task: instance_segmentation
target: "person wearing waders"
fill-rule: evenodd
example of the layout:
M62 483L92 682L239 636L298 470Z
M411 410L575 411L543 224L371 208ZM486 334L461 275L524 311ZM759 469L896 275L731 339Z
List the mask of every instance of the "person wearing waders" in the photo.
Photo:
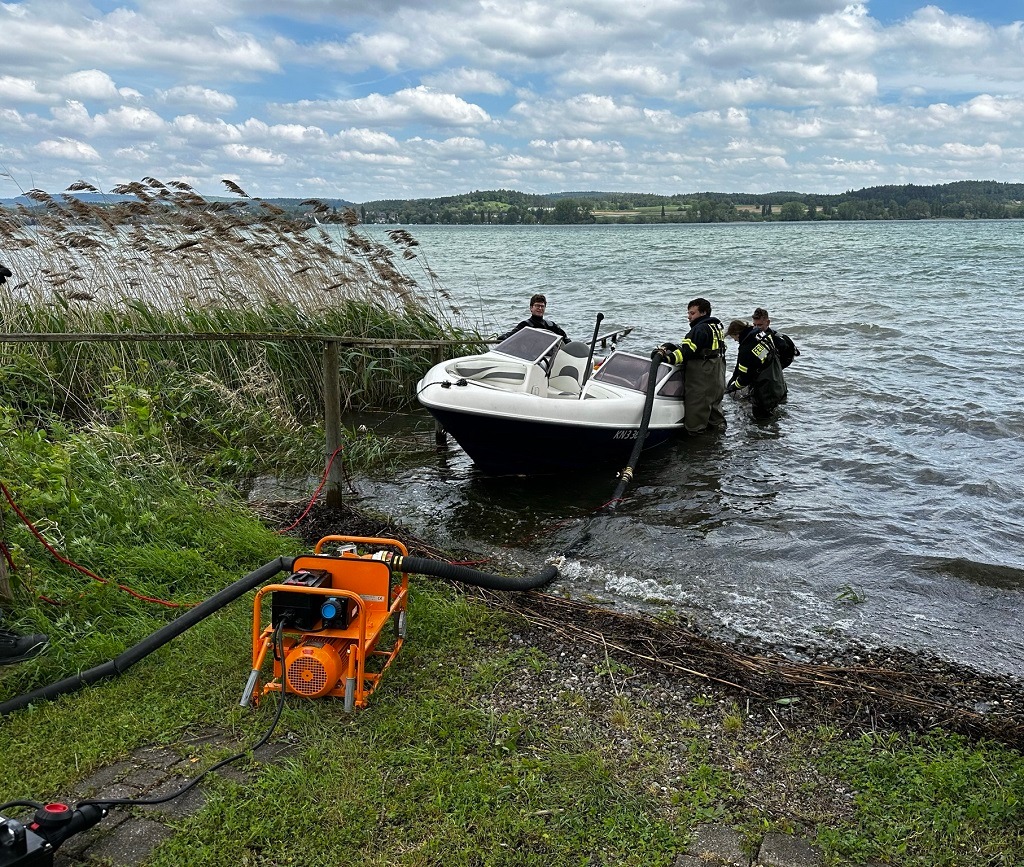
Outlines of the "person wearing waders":
M721 321L711 315L711 304L706 298L695 298L686 306L690 328L680 345L665 342L659 348L670 363L685 364L684 383L684 428L688 434L695 435L711 429L723 430L727 424L721 406L725 391L725 339Z
M759 307L754 310L751 322L754 326L768 332L771 336L779 357L780 362L783 369L788 368L796 357L802 354L790 337L770 327L770 320L768 312L765 308Z
M754 417L757 421L770 419L778 406L787 396L787 389L778 353L771 334L766 330L750 325L742 320L733 320L727 330L726 335L739 343L735 368L726 390L727 394L734 394L749 386L749 393Z

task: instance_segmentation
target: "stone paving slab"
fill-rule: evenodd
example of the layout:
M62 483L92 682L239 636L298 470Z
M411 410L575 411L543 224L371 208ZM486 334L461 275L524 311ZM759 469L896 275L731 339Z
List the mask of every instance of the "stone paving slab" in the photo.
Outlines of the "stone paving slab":
M123 865L137 865L150 855L160 843L174 835L176 831L160 822L144 818L132 818L118 825L111 833L102 836L83 853L85 862L98 861L119 867Z
M775 833L767 833L761 842L755 862L758 867L823 867L823 857L820 851L805 839L785 834Z
M715 824L698 825L694 830L694 836L685 853L677 859L676 867L741 867L750 867L751 859L744 851L740 835L729 826Z

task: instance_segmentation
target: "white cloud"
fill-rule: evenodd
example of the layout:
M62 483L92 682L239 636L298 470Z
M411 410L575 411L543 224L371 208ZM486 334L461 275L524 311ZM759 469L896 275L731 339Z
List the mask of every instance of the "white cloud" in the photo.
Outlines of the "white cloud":
M120 94L112 78L105 72L95 69L77 71L62 77L59 81L61 91L66 95L74 98L110 101L120 99Z
M336 137L338 145L346 150L383 154L391 154L398 153L401 149L401 143L389 134L365 128L353 128L339 132Z
M166 90L158 90L156 95L160 102L177 107L188 107L197 110L218 113L233 111L237 105L237 101L235 97L217 90L192 84L175 86Z
M141 108L125 106L111 110L96 117L96 128L97 134L117 135L150 136L158 134L164 130L166 126L165 121L153 111L147 108Z
M231 158L240 162L264 165L280 166L286 162L286 156L275 153L269 149L239 144L228 144L223 146L224 152Z
M553 77L564 88L581 88L588 91L626 93L648 96L670 97L680 88L679 72L672 70L663 70L654 65L631 62L630 58L606 54L600 57L591 58L577 67L567 69Z
M462 67L423 76L423 84L432 89L452 93L468 93L502 95L510 90L510 83L500 76L487 70L473 69Z
M41 93L35 80L9 75L0 75L0 100L6 103L48 103L53 99L53 95Z
M530 147L536 152L540 152L559 162L598 159L610 157L621 158L626 155L625 149L617 142L603 142L582 138L552 141L536 140L530 142Z
M47 139L38 143L37 147L42 154L62 161L96 163L102 161L99 153L90 145L71 138L62 138L60 139Z
M290 118L309 121L343 123L375 123L385 126L405 124L424 124L441 127L455 127L484 125L490 122L487 111L452 94L443 93L421 85L400 90L390 95L375 93L363 98L348 100L311 101L305 100L289 104L279 104L272 107L275 112Z
M406 144L416 148L417 153L427 156L432 156L444 161L460 161L483 158L492 154L492 149L480 138L460 136L446 139L442 141L413 139Z
M861 182L932 182L973 176L1019 180L1024 109L1024 23L1001 24L944 11L944 0L922 1L896 24L884 24L859 0L675 0L633 5L611 0L456 0L439 6L410 0L357 4L352 0L220 0L130 0L90 5L90 0L0 1L0 119L4 160L15 174L60 188L86 173L125 180L125 173L210 182L237 171L247 189L313 195L318 178L354 199L451 193L500 185L529 190L622 188L663 191L666 185L758 191L818 184L817 192L842 191Z

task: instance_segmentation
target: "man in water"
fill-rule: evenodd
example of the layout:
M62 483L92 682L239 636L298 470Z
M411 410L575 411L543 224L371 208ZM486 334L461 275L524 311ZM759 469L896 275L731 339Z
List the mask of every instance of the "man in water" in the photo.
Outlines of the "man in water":
M747 323L742 320L732 320L725 334L739 343L736 366L725 392L731 394L749 386L754 419L765 420L771 418L776 408L787 397L787 390L777 349L770 331Z
M698 434L710 429L725 429L726 421L721 405L725 390L725 339L721 321L711 315L711 304L706 298L695 298L688 303L687 312L690 328L680 346L666 342L659 348L670 363L685 364L684 427L688 434Z
M546 297L542 294L534 294L530 301L530 314L529 318L520 322L511 330L499 337L499 341L505 340L513 334L526 327L540 328L551 331L561 336L564 342L568 343L570 340L565 331L552 321L545 318L546 306Z

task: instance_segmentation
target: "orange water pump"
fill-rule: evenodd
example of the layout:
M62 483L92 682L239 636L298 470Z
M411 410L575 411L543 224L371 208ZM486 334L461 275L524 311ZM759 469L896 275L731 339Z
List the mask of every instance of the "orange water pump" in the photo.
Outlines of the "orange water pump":
M408 596L408 572L393 572L392 561L399 563L409 554L403 544L393 539L332 535L320 539L312 554L295 558L290 576L281 583L261 587L255 596L253 614L253 667L240 703L243 707L271 692L286 691L306 698L343 697L346 712L364 707L405 640ZM272 650L273 675L263 682L263 666ZM269 594L271 601L269 618L264 616L263 601Z

